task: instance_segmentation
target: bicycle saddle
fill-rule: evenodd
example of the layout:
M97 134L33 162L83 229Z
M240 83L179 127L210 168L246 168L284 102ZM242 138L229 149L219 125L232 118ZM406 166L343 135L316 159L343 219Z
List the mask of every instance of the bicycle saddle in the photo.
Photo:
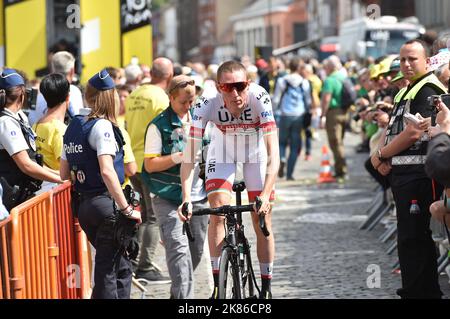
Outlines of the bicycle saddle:
M235 192L241 192L245 190L246 189L245 182L243 181L236 181L238 182L234 182L232 189Z

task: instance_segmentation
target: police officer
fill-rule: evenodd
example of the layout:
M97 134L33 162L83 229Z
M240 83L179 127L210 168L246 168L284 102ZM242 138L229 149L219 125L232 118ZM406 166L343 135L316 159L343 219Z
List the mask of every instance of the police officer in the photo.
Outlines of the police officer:
M122 250L120 244L117 240L117 221L125 216L138 224L142 223L140 213L128 204L121 187L124 180L123 145L123 140L116 122L116 118L119 107L119 99L114 82L107 71L103 70L90 79L86 88L85 98L92 110L88 116L78 115L71 122L66 131L61 159L61 175L72 180L76 190L80 195L79 207L77 211L80 224L96 251L95 262L95 283L92 298L99 299L130 299L132 272L131 263L126 251Z
M390 173L391 185L397 210L398 232L398 251L402 280L402 288L396 292L403 298L441 298L442 294L438 281L436 248L431 236L429 206L442 193L442 187L436 184L426 175L424 167L429 137L424 131L435 121L436 111L427 101L428 96L445 93L445 88L433 73L427 71L427 50L424 44L418 40L412 40L405 43L400 50L401 71L411 84L399 91L394 100L394 108L385 135L384 144L371 158L373 166L384 176ZM420 120L417 124L408 123L404 116L406 112L417 115ZM415 200L420 208L420 213L410 213L410 208Z
M35 134L29 125L26 115L21 110L26 98L25 81L14 69L4 69L0 77L0 178L3 189L3 201L5 205L9 210L33 196L35 191L39 190L43 179L44 180L55 183L62 183L59 175L42 166L37 163L35 138Z

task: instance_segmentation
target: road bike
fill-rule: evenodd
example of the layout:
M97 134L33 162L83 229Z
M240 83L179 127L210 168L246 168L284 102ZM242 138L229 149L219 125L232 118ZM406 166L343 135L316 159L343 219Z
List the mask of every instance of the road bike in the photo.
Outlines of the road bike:
M241 205L241 194L245 189L245 182L240 182L233 185L233 190L236 194L236 206L227 205L216 208L209 208L196 210L192 212L192 216L213 215L225 217L225 234L224 243L222 249L219 270L219 276L218 299L236 299L257 298L256 291L260 294L260 290L257 283L253 269L250 250L251 247L244 233L244 226L242 222L242 213L254 211L254 205ZM264 216L259 215L259 225L264 235L268 237L270 234L266 226ZM192 235L189 225L189 221L186 221L183 226L183 230L191 241L195 240ZM184 203L182 211L184 216L188 216L188 204ZM256 201L256 208L259 209L261 205L261 201L257 196Z

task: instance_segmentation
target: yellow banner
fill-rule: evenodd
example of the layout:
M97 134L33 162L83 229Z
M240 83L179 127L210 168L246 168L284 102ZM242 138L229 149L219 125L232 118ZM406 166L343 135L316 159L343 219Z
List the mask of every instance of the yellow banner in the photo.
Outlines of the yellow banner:
M117 67L121 67L121 46L120 41L121 37L120 22L120 0L80 0L81 20L83 27L81 31L81 56L83 67L81 81L84 84L92 76L103 68L108 66Z
M139 28L132 31L127 32L122 35L123 53L123 57L122 64L125 66L130 63L132 57L137 57L140 64L145 64L150 66L152 62L153 58L152 49L152 29L151 25L147 25Z
M29 0L5 7L5 42L6 51L5 55L6 59L5 63L8 67L20 69L25 72L30 79L35 78L35 71L47 67L47 45L46 22L46 0Z

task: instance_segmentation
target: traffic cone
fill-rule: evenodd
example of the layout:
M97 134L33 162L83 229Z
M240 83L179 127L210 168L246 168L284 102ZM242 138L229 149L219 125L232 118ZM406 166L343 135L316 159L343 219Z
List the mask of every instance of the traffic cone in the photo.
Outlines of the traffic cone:
M325 144L323 147L322 145L322 156L320 172L318 180L318 183L329 183L336 182L335 177L334 179L331 173L330 158L328 148Z

